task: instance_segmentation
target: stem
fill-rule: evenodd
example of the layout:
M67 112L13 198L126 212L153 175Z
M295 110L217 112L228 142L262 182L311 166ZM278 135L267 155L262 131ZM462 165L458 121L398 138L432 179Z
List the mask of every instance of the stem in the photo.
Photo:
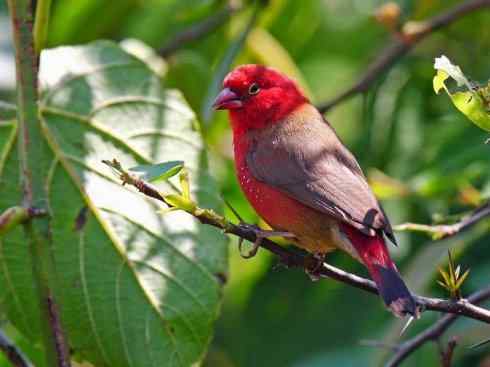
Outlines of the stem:
M16 63L17 85L17 100L18 140L21 183L23 190L23 206L29 210L48 212L47 199L44 182L47 173L42 163L48 161L50 157L49 149L42 135L38 113L38 90L37 83L38 73L37 56L34 51L34 46L32 28L33 21L31 0L8 0L9 11L11 15ZM41 321L43 336L43 342L48 366L66 367L70 365L68 345L61 327L59 312L55 299L54 293L56 277L53 255L51 251L50 220L49 216L42 216L34 220L30 219L24 223L26 237L29 241L30 245L33 267L34 282L39 296Z
M461 220L453 224L437 225L429 225L413 223L405 223L400 225L394 226L394 230L399 231L414 231L432 234L433 239L441 239L452 236L463 231L468 229L477 223L485 219L490 218L490 200L473 211L468 215L464 216Z
M158 51L159 55L163 57L167 57L183 46L192 41L195 41L208 35L227 22L233 14L242 8L232 2L228 4L222 9L203 20L194 24L178 33L164 46Z
M38 0L36 9L34 29L34 39L36 55L40 55L42 49L44 49L47 37L49 21L50 12L51 4L51 0Z
M0 329L0 351L2 351L11 364L16 367L32 367L33 365L6 335Z
M16 226L29 218L29 212L26 208L17 206L6 209L3 213L0 213L0 238L6 233Z
M359 93L366 92L373 83L382 75L386 72L414 47L421 41L434 32L453 23L463 17L473 12L481 9L490 7L490 0L470 0L460 3L440 14L420 23L421 27L417 27L415 31L409 32L405 31L396 35L392 41L378 54L379 56L366 68L366 72L350 87L339 95L328 101L318 105L318 109L323 113L325 113L332 108Z
M178 207L167 199L170 195L165 195L148 183L125 170L116 159L109 161L101 161L116 171L123 183L135 186L142 194L165 203L168 207L186 211L204 224L210 225L220 229L227 233L232 234L242 239L246 239L252 243L257 243L257 235L252 226L242 223L237 225L230 222L222 216L208 209L199 208L196 204L184 207ZM447 300L413 295L422 311L429 310L460 316L464 316L490 324L490 310L471 304L472 296L467 300L463 299L457 300ZM316 272L320 277L333 279L374 294L379 294L376 285L373 281L339 269L327 263L323 263ZM260 238L259 246L277 255L282 263L288 267L305 267L307 258L304 254L282 246L266 238ZM490 296L490 287L487 295L485 292L486 297ZM481 300L479 295L476 300Z
M411 354L427 342L432 340L436 340L446 332L447 330L458 318L458 314L446 314L430 327L418 334L414 337L404 342L397 347L397 351L387 363L385 367L396 367ZM482 302L490 298L490 286L474 293L468 297L468 302L475 304Z

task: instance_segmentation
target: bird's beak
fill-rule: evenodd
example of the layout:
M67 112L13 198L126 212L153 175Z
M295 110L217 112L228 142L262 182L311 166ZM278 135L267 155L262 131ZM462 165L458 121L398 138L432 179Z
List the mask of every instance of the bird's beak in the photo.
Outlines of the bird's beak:
M218 95L215 100L213 104L214 109L218 110L229 109L227 110L242 108L243 104L239 96L229 88L224 88Z

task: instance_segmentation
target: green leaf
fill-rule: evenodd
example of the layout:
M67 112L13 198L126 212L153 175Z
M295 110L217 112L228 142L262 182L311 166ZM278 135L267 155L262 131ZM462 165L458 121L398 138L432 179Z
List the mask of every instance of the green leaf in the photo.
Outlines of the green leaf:
M292 57L284 47L266 30L262 28L256 27L253 30L247 40L247 47L251 52L261 63L277 68L297 81L306 95L311 98L312 94L299 68L294 61Z
M225 237L213 228L201 225L189 215L181 211L175 211L163 216L157 211L162 205L121 184L101 160L117 158L126 167L150 165L164 161L184 161L189 172L192 197L202 206L221 211L216 186L208 172L206 151L199 132L195 130L195 116L178 92L163 89L161 81L142 61L127 53L114 43L102 41L79 47L62 47L44 52L41 57L40 81L43 91L40 104L43 133L51 153L51 160L34 163L50 168L45 184L52 216L53 251L60 282L59 299L62 320L76 357L98 366L187 366L199 364L208 346L221 300L221 277L226 272L227 248ZM34 343L40 335L38 306L33 285L29 249L22 230L14 227L0 242L0 299L10 321ZM16 144L9 144L6 150L4 166L0 166L0 209L21 202ZM168 181L159 181L158 186L163 192L178 194L178 190Z
M212 105L215 98L218 93L224 78L230 69L233 62L243 47L248 36L257 20L258 14L261 8L258 4L256 6L250 18L242 30L238 35L235 40L233 40L223 56L220 63L217 67L215 71L211 82L206 93L202 109L202 116L204 121L208 123L211 118L213 110Z
M0 101L0 121L11 120L15 119L16 117L17 110L16 106L10 103L2 101Z
M450 284L450 278L448 273L441 268L438 268L438 270L444 281L444 284Z
M128 169L133 173L137 175L140 179L151 182L166 180L176 175L181 171L184 166L184 161L171 161L152 165L141 165Z
M456 283L455 288L458 289L460 288L468 276L470 271L470 269L467 269L464 273L458 280Z
M482 129L490 132L490 111L488 108L490 101L487 91L488 86L484 87L472 86L458 65L453 65L446 56L442 55L441 57L435 59L434 67L437 71L436 75L433 79L433 86L436 93L443 89L446 91L455 106L474 123ZM450 76L457 84L460 87L464 86L467 90L451 93L444 83Z

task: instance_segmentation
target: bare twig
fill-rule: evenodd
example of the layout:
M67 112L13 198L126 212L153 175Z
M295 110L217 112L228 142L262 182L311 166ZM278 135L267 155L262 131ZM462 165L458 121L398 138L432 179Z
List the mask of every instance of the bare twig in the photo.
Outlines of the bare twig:
M423 22L409 22L403 27L401 32L394 35L391 42L367 68L366 72L362 75L356 83L345 91L331 100L319 105L318 108L323 114L338 104L345 101L356 94L366 92L373 82L396 63L400 59L422 40L432 33L448 25L470 13L486 7L490 7L490 0L469 0L455 6L450 9Z
M2 351L9 362L15 367L30 367L34 366L31 363L24 355L6 335L0 329L0 351Z
M457 314L448 314L444 316L430 327L411 339L399 345L395 354L388 362L385 367L396 367L412 353L428 341L435 341L457 320L458 316ZM473 304L477 304L490 298L490 286L474 293L468 297L467 302Z
M242 8L234 1L230 1L224 8L213 14L201 21L192 25L178 33L165 45L158 51L159 55L163 57L167 57L183 46L185 44L192 41L195 41L211 33L216 29L228 21L233 14Z
M448 300L418 296L413 296L422 310L429 310L452 314L456 317L459 315L478 320L490 324L490 311L486 309L476 306L466 299L454 300ZM195 204L183 209L201 222L219 228L225 232L247 240L253 243L257 243L257 232L251 225L243 224L235 225L222 216L210 210L199 208ZM316 271L320 277L333 279L374 294L379 294L375 282L345 271L324 262ZM262 238L259 243L260 247L264 248L278 256L281 263L288 267L295 267L304 268L307 263L307 257L304 253L281 246L266 238ZM168 206L172 206L165 198L164 194L153 195L155 188L151 185L123 169L117 160L102 161L118 172L123 183L135 186L141 193L153 193L148 196L163 202Z
M456 337L452 337L448 342L446 348L441 350L441 356L440 354L441 360L441 367L451 367L454 350L456 348L457 344L457 339Z
M484 204L465 216L459 221L455 223L447 225L428 225L413 223L406 223L394 226L394 229L398 231L418 231L432 234L435 239L442 239L456 234L468 229L485 218L490 218L490 201Z

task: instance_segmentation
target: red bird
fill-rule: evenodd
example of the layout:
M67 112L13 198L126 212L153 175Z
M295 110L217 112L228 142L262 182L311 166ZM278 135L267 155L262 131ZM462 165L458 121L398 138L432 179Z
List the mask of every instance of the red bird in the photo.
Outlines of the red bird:
M236 169L240 185L247 198L260 216L275 230L288 232L294 235L293 242L298 246L314 254L323 256L336 248L342 249L366 266L385 303L396 316L417 315L416 304L389 255L385 242L384 235L395 243L395 239L390 223L367 183L364 175L355 158L341 142L333 129L292 80L274 69L258 65L242 65L228 74L223 83L224 88L215 100L214 108L229 110L232 128Z

